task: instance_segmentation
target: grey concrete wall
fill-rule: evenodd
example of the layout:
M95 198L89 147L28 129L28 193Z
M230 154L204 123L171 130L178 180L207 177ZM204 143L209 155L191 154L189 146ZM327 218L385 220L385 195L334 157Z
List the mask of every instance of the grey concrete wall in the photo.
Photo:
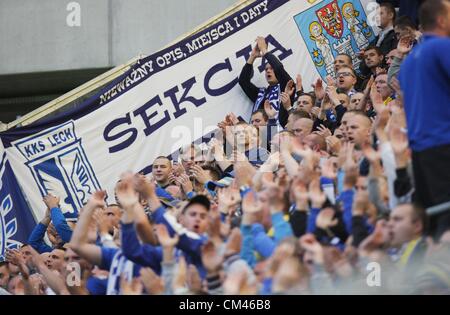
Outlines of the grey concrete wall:
M4 74L109 67L123 63L140 53L150 54L238 1L234 0L59 0L0 0L0 75ZM81 9L81 27L69 27L65 21L70 12L66 9L69 2L79 2Z

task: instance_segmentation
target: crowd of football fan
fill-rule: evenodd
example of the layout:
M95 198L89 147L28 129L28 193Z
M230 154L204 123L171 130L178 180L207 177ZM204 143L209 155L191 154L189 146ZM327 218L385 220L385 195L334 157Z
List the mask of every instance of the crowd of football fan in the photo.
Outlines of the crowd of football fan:
M381 4L381 31L373 43L358 54L359 62L344 54L336 55L334 63L334 76L328 76L325 83L318 79L311 88L303 86L300 74L292 79L276 56L269 52L265 39L259 36L239 78L242 91L254 102L253 113L249 122L231 113L220 123L214 137L205 148L195 144L182 148L175 162L163 155L153 161L151 175L124 173L115 186L115 204L105 204L105 191L96 191L80 211L77 222L68 222L62 213L58 196L47 195L44 199L47 212L20 250L8 250L5 261L0 263L0 294L96 294L352 294L450 294L450 228L447 211L428 216L425 209L450 201L450 168L446 157L450 158L450 84L450 2L446 0L427 0L419 11L420 31L408 16L396 17L396 11L390 3ZM253 62L262 56L267 63L264 71L269 86L263 89L252 84ZM421 82L414 81L417 73L424 75ZM437 133L428 130L430 120Z

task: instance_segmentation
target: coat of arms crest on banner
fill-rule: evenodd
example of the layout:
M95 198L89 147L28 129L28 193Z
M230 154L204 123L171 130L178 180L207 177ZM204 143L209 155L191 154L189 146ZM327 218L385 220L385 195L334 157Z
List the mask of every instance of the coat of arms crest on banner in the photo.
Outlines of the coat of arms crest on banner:
M368 24L365 12L359 0L350 1L347 0L322 1L308 9L294 16L294 19L305 42L309 53L318 71L323 79L328 75L335 76L333 64L335 57L339 54L343 53L352 57L354 69L358 70L360 61L356 56L358 52L366 48L375 37L372 29Z

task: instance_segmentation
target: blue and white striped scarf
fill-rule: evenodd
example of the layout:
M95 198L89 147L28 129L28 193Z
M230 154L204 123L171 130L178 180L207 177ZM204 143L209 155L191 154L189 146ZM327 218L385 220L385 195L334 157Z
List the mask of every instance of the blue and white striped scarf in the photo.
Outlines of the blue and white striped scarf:
M280 93L280 84L275 84L277 85L270 86L267 88L260 88L258 93L258 97L255 103L253 109L252 113L253 112L257 111L259 108L263 108L265 99L268 99L273 109L274 109L278 112L279 112L281 104Z

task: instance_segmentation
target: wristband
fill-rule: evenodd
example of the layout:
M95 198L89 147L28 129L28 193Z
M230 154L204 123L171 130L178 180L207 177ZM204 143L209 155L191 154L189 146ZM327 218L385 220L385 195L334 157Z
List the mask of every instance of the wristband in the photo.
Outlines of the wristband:
M104 243L106 241L111 241L115 240L113 238L113 236L112 236L108 233L101 236L101 242Z

